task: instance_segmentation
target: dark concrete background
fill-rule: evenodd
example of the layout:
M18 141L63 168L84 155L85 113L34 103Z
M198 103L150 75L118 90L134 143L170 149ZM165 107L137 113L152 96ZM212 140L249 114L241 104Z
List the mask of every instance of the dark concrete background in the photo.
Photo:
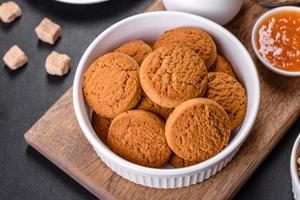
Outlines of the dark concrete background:
M6 67L1 58L0 65L0 200L15 199L96 199L96 198L41 155L25 143L23 135L46 110L71 86L76 67L81 56L92 40L107 27L121 19L141 12L151 4L151 0L112 0L108 2L96 5L82 6L67 5L49 0L17 0L23 10L23 16L12 24L0 24L0 58L13 44L17 44L25 51L29 58L27 66L16 71L11 71ZM235 199L268 199L272 200L277 199L283 200L292 199L291 184L289 172L289 159L292 145L300 129L299 119L282 140L235 197ZM53 49L70 55L72 59L72 70L66 77L55 77L47 75L44 68L44 62L46 57ZM54 47L38 42L34 33L34 28L45 15L62 26L62 38Z

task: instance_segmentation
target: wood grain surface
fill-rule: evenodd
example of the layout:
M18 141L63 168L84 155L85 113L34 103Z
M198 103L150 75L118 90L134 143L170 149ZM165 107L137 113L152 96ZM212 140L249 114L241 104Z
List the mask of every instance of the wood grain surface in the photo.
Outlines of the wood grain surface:
M299 116L300 106L300 79L283 77L270 72L261 64L255 56L251 46L250 38L252 27L255 21L265 10L250 0L245 0L243 8L235 19L226 26L233 34L237 36L248 49L256 63L260 78L261 86L261 104L255 125L250 135L238 153L225 169L206 181L187 188L163 190L149 188L134 184L122 178L110 170L97 156L83 135L77 123L73 107L71 89L68 90L36 123L25 135L25 138L28 143L99 198L108 199L200 199L216 200L227 199L232 198L279 141L291 125ZM161 1L157 1L146 11L160 10L164 9Z

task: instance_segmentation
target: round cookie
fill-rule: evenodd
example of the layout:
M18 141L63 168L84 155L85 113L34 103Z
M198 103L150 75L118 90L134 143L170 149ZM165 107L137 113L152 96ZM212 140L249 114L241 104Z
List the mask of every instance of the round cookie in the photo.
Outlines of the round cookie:
M171 113L174 109L172 108L166 108L162 107L157 104L156 104L150 100L147 96L143 96L140 101L136 109L139 109L151 112L156 114L161 117L165 120L167 120L167 119Z
M130 56L135 59L138 64L141 65L141 64L147 55L152 52L152 48L142 40L135 40L131 41L122 45L115 50L115 52L119 52L124 53Z
M102 56L92 63L92 64L86 71L84 75L83 88L83 94L88 105L99 115L106 118L113 118L120 113L126 111L135 107L140 100L142 91L141 88L138 75L138 69L139 67L135 60L129 56L125 54L117 52L109 53Z
M191 166L197 164L197 162L188 161L181 158L175 154L173 153L170 158L169 161L169 162L173 167L178 168L186 167Z
M236 79L225 73L217 72L212 72L208 74L209 79L208 88L206 96L210 99L215 101L223 107L227 114L230 120L232 130L238 127L245 117L247 102L245 89L243 87Z
M168 146L165 138L164 129L165 124L159 117L152 113L146 111L140 110L130 110L132 111L125 112L119 115L113 120L109 130L108 141L109 146L111 150L125 159L134 163L150 167L160 167L167 162L170 156L171 152L170 148Z
M97 113L93 112L92 114L91 123L94 130L97 135L101 140L103 143L107 144L107 140L109 128L111 123L112 119L108 118L104 118L98 115Z
M231 64L230 63L226 58L218 54L216 60L215 64L211 67L209 71L212 72L221 72L226 73L231 76L235 78L236 78L236 76Z
M154 51L146 57L141 66L139 74L142 87L147 96L155 103L163 107L170 108L174 107L184 101L198 96L202 96L205 94L207 87L207 69L201 57L193 50L183 45L166 45Z
M153 47L155 49L170 44L180 44L185 45L191 48L197 52L205 62L205 63L208 69L209 68L214 64L217 54L217 49L213 39L212 38L208 33L198 28L188 27L180 27L182 28L178 28L170 30L166 32L162 35L160 37L155 43Z
M193 162L202 162L212 157L218 153L228 144L231 130L230 127L230 123L227 115L223 108L220 105L213 101L205 98L196 98L184 102L177 107L175 109L169 117L166 123L165 132L168 145L174 153L185 160Z

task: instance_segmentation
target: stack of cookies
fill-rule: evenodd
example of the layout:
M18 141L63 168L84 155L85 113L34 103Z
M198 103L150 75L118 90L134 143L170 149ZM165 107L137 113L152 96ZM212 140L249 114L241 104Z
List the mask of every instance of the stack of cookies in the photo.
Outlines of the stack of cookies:
M206 160L216 155L228 144L232 133L243 121L246 111L246 96L245 89L237 80L231 65L223 56L217 54L217 47L212 37L201 29L189 27L182 27L165 32L151 46L141 40L134 40L122 45L115 50L99 57L84 73L83 90L84 98L93 111L91 122L94 129L101 140L114 152L125 159L134 163L145 166L159 168L168 162L175 167L186 167Z

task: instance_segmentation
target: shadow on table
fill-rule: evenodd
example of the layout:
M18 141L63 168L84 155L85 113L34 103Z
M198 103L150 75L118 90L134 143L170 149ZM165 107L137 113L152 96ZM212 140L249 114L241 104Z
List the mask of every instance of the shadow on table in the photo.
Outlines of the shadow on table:
M65 80L65 79L71 71L73 69L69 69L71 70L66 74L62 76L51 75L47 73L46 76L48 84L53 86L57 85L61 85Z
M18 17L17 19L10 23L0 23L1 30L5 31L3 32L8 32L15 26L20 23L21 19L21 17Z
M3 64L4 70L7 74L10 79L12 80L16 78L20 75L25 71L28 64L26 63L25 65L16 70L13 70L11 69L7 66Z
M44 157L38 152L34 149L32 147L28 146L28 148L26 150L26 156L31 159L38 163L52 175L57 179L60 179L62 183L68 187L69 187L79 195L86 199L96 200L97 198L79 184L74 180L57 167L52 163Z

